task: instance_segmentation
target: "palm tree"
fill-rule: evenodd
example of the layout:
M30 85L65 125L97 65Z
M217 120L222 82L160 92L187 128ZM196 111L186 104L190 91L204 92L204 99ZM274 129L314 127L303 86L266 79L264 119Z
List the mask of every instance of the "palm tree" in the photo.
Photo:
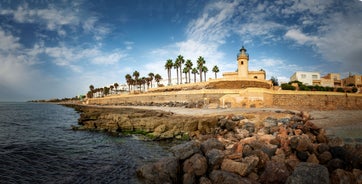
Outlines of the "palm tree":
M181 66L181 62L178 57L175 61L174 65L173 66L175 70L176 68L177 76L177 84L179 84L179 67Z
M185 61L182 55L179 55L176 60L177 61L179 62L179 67L178 65L180 72L180 84L182 84L182 63L183 65Z
M150 80L149 81L152 89L152 82L154 78L155 74L154 76L154 72L153 74L152 72L148 74Z
M208 68L205 66L202 67L202 71L204 74L204 80L206 83L206 73L208 72Z
M129 88L129 93L131 91L132 77L130 74L126 74L125 78Z
M205 64L205 61L203 57L199 56L199 57L197 61L197 67L199 70L200 78L200 82L202 82L202 74L203 70L202 72L203 65Z
M117 89L119 85L118 83L114 83L113 85L114 85L116 92L117 95Z
M193 68L191 73L194 74L194 81L196 84L196 74L198 74L199 73L197 69L198 68Z
M135 79L135 84L136 86L139 82L139 77L140 75L138 71L137 70L133 72L133 76Z
M112 95L112 92L114 88L113 84L112 86L111 84L109 88L110 88L110 92Z
M219 69L217 65L215 65L212 70L213 73L214 71L215 75L215 79L217 79L217 74L219 71Z
M162 79L161 75L157 74L155 76L155 80L157 83L157 87L159 84L160 80L162 80Z
M93 94L89 97L92 98L93 97L94 89L95 89L93 85L91 85L89 86L90 92Z
M188 83L190 83L191 77L190 78L190 73L192 69L193 64L190 59L188 59L185 64L186 68L188 68L188 79L189 79Z
M107 87L105 87L103 88L104 96L107 96L109 93L109 88Z
M189 72L190 71L189 68L185 67L184 66L183 72L185 75L186 82L185 82L186 84L188 80L186 79L188 79L187 76L187 75Z
M171 70L174 64L173 63L172 59L168 59L166 62L165 67L166 70L167 68L168 76L168 85L171 85Z

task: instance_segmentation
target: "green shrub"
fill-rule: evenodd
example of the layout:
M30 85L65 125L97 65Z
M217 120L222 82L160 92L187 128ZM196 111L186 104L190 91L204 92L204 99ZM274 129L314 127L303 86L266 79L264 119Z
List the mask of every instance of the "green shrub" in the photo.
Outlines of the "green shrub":
M353 93L355 93L359 90L355 87L353 87L352 90Z
M285 83L281 85L281 88L284 90L295 90L296 88L288 83L289 84Z
M337 92L345 92L343 88L337 88Z
M299 90L304 91L311 91L311 88L307 86L303 85L302 84L299 88Z

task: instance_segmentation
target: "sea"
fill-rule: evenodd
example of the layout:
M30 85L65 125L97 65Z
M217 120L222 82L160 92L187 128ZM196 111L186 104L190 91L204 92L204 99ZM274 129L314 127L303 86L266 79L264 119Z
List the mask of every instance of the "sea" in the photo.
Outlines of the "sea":
M116 136L105 133L85 131L75 131L71 129L71 125L77 125L77 121L79 114L71 108L65 107L60 105L43 103L9 103L0 102L0 184L21 183L99 183L141 183L136 174L137 167L147 163L154 162L163 157L170 156L169 148L173 143L166 142L146 141L136 135L128 136Z

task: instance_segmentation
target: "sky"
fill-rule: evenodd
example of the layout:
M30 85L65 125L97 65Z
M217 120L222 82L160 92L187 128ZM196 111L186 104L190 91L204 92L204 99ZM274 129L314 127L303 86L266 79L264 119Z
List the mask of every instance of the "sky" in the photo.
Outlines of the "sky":
M86 0L0 0L0 101L24 101L28 100L73 97L87 92L91 84L97 88L111 85L116 82L120 84L125 83L125 75L137 70L142 78L152 72L167 79L167 73L164 66L167 59L175 60L178 55L182 55L186 59L191 59L195 67L198 56L204 57L209 71L206 78L215 77L211 70L215 64L220 68L219 77L225 72L236 71L236 56L242 46L246 48L250 57L249 70L265 69L268 78L275 77L281 82L288 82L291 75L297 71L308 71L319 72L323 75L330 73L340 73L343 78L350 74L362 74L362 0L354 0L207 0ZM172 75L176 78L176 71L172 70Z

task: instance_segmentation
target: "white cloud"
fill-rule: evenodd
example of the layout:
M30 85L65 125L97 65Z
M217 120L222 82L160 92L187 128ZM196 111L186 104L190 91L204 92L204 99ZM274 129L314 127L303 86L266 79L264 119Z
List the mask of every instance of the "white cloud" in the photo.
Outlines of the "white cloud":
M285 33L285 37L289 39L291 39L297 42L297 43L302 45L306 43L313 43L318 40L317 39L317 38L313 36L310 36L306 35L299 30L297 29L291 29L289 30Z
M14 37L13 35L9 34L7 34L0 26L0 51L5 52L13 51L20 48L20 44L18 43L19 39L18 37Z
M127 56L127 55L120 52L113 52L115 53L111 53L98 56L92 59L92 63L97 64L107 65L112 64L118 63L120 60Z

